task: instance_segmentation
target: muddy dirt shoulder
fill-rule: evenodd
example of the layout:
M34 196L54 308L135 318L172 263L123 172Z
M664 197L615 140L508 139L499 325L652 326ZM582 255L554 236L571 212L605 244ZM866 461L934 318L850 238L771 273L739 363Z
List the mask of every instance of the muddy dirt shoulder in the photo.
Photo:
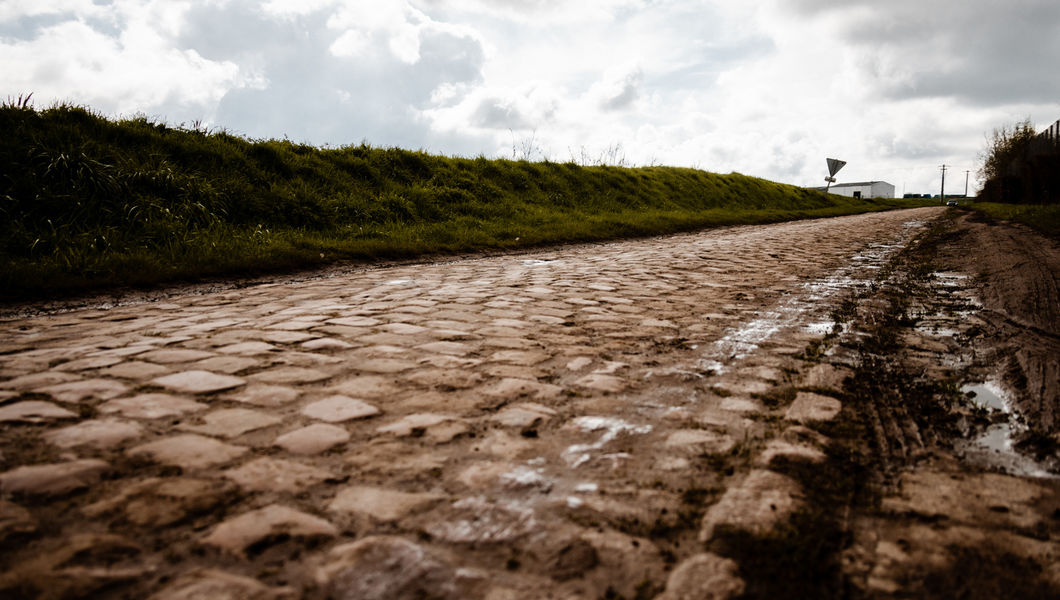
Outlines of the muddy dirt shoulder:
M1031 428L1055 436L1060 430L1060 244L1021 225L986 221L974 213L965 213L954 219L953 228L936 247L936 261L943 269L962 272L971 276L978 296L983 305L979 316L986 322L983 341L995 347L1006 382L1016 392L1018 408L1026 417Z
M1040 426L1051 401L1022 369L1056 362L1055 338L1036 329L1022 306L1030 296L1055 308L1055 296L1039 280L1054 281L1040 266L1053 258L1055 247L1023 232L969 221L952 212L881 271L879 279L856 298L842 334L822 360L851 367L854 375L846 381L842 427L824 432L833 438L833 455L846 456L855 488L865 491L853 499L852 514L844 531L849 540L841 561L852 597L879 598L908 597L1026 598L1055 597L1060 591L1060 571L1054 567L1060 533L1060 482L1055 478L1057 461L1033 455L1035 450L1056 456L1056 443L1035 449L1016 442L1014 433ZM985 381L995 377L1007 387L1016 378L1024 384L1009 395L1015 402L998 410L965 393L969 383ZM990 447L991 435L1004 433L1003 448ZM1023 414L1024 407L1037 407L1037 412Z

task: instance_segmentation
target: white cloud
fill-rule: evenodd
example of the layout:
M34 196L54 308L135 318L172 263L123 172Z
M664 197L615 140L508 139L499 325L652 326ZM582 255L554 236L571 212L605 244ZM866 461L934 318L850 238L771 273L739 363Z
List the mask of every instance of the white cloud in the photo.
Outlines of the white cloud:
M6 85L20 92L33 92L38 99L50 98L88 104L97 109L119 113L136 112L169 103L212 109L229 88L260 84L253 76L245 73L234 62L206 60L193 49L182 50L172 46L171 41L180 20L180 7L163 3L150 3L138 6L126 3L114 16L121 25L120 35L106 35L79 18L40 28L30 39L0 41L0 69L5 73Z
M630 108L640 95L644 77L643 71L637 66L625 68L612 68L605 72L601 80L593 84L588 93L589 98L602 110L620 110Z
M547 82L529 82L515 89L480 87L467 92L459 102L445 105L446 101L452 99L453 88L442 85L435 100L440 106L424 109L422 113L437 131L452 132L470 127L487 136L507 136L510 129L524 131L548 128L556 124L561 100L566 94L565 90L555 87Z
M355 57L367 55L371 49L372 39L367 32L351 29L342 32L336 40L330 45L329 50L334 56L341 57Z
M406 64L415 64L419 59L421 29L430 20L406 2L396 0L385 2L356 1L345 3L338 3L328 19L328 27L335 30L344 31L343 35L354 35L363 39L382 38L393 55Z
M331 48L336 55L350 57L370 54L379 43L385 44L391 54L405 64L412 65L420 60L421 41L427 35L442 34L479 41L477 34L473 29L450 23L434 20L405 0L382 2L360 0L351 2L333 2L329 4L321 3L316 10L327 9L328 16L327 25L329 29L342 32Z
M29 17L36 17L44 15L70 14L84 17L99 14L106 9L97 5L91 0L5 0L0 6L0 22Z
M651 4L651 0L581 0L574 2L567 0L418 0L424 8L464 14L470 13L486 15L497 18L532 24L536 26L551 26L557 24L581 24L589 22L597 23L611 21L619 12L641 8Z
M290 137L315 143L397 145L451 154L507 156L520 142L533 143L538 157L600 156L617 148L632 162L689 165L722 172L737 171L797 184L815 184L823 178L826 155L849 160L843 177L888 180L917 192L936 185L939 163L972 168L985 131L1027 116L1042 124L1060 117L1060 81L1042 70L1042 57L1060 56L1060 6L1052 0L959 0L878 2L874 0L436 0L114 0L8 0L0 4L0 69L5 75L0 95L34 92L38 102L64 98L108 112L140 111L178 121L212 116L222 126L257 137Z
M336 5L337 0L269 0L262 5L263 12L268 15L288 18L303 17L323 10L329 7Z

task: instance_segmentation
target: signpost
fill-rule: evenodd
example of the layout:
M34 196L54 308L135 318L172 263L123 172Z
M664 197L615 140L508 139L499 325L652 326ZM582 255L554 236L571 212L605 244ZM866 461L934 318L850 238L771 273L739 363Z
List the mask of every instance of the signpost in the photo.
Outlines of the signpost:
M829 193L830 185L836 181L835 175L848 163L844 161L832 158L826 158L829 172L829 176L824 179L828 182L826 189L826 194Z

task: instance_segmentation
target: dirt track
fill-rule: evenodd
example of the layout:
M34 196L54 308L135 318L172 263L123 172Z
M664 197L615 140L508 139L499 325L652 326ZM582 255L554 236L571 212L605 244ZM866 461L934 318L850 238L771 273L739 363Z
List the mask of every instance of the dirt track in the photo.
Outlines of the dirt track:
M942 250L940 261L954 269L963 271L975 277L977 291L984 306L983 319L988 322L993 345L1005 348L1006 364L1001 365L1011 385L1019 390L1020 409L1034 426L1052 434L1060 433L1060 244L1046 239L1022 226L1010 224L989 224L969 213L960 219L959 228L951 243Z
M816 501L799 472L824 469L831 442L815 430L839 418L849 364L823 356L838 311L944 209L919 209L478 259L374 269L327 278L168 298L164 301L6 320L0 351L0 545L0 591L22 595L185 598L194 592L235 597L440 598L680 598L766 594L770 584L733 544L765 536ZM1056 320L1027 322L1047 337Z
M850 402L849 422L862 423L862 434L836 440L838 445L863 455L874 470L872 492L855 504L843 561L847 584L863 597L1056 598L1060 592L1060 468L1056 416L1060 346L1056 276L1060 273L1060 246L1019 226L985 222L971 213L951 212L916 247L892 260L891 273L877 282L876 290L860 298L854 328L871 337L856 346L854 377L847 384L848 393L863 400Z

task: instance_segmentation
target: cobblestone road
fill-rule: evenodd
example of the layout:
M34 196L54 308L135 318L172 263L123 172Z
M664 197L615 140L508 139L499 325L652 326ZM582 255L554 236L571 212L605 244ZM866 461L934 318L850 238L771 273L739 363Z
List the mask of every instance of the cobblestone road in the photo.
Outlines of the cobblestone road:
M718 525L763 531L799 507L800 495L791 481L767 468L777 455L815 461L822 454L807 424L836 415L838 400L803 390L778 409L770 394L795 385L822 391L842 379L833 367L804 364L797 355L828 331L829 314L841 295L939 212L921 209L768 226L744 227L614 244L578 246L517 255L373 269L296 283L278 283L106 309L92 309L0 322L0 593L47 597L418 598L554 598L643 597L666 588L665 598L699 597L707 585L722 597L743 590L736 563L704 550Z

